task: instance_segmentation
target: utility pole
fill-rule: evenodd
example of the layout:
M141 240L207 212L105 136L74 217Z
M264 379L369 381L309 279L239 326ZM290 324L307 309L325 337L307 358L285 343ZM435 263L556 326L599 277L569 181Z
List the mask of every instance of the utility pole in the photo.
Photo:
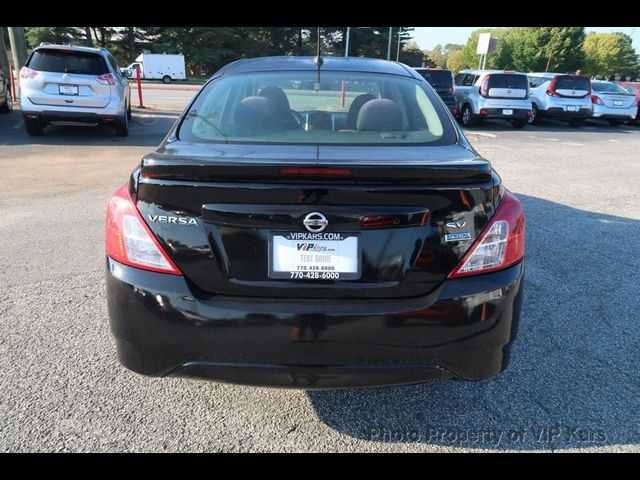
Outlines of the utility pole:
M396 59L397 63L399 61L399 57L401 44L401 31L402 27L398 27L398 35L397 54Z
M9 38L11 47L13 64L15 71L19 71L26 61L26 44L24 36L24 27L8 27Z
M388 42L387 56L387 60L390 60L391 51L392 37L392 31L393 27L389 27Z
M350 27L347 27L346 35L345 50L345 57L348 57L349 48L350 34Z

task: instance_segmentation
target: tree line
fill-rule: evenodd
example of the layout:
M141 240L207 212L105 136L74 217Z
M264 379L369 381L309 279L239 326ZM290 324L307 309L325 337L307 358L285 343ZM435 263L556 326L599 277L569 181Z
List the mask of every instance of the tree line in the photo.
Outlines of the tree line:
M594 78L615 80L622 79L636 80L640 75L640 62L632 43L632 38L624 33L586 33L584 27L515 27L511 28L485 28L474 31L465 45L448 44L444 46L438 45L432 50L424 52L426 65L450 69L455 72L467 68L478 68L479 57L476 53L479 34L489 32L498 39L496 53L488 55L486 68L522 71L527 72L543 71L560 72L579 72Z
M83 45L108 48L120 65L129 65L141 52L162 53L183 53L190 75L211 74L226 63L242 58L276 55L316 55L318 27L24 27L28 46L32 48L43 42ZM350 31L349 55L382 58L387 58L389 34L389 27L352 27ZM321 52L326 55L344 55L346 39L346 27L320 27ZM404 47L412 35L413 27L393 27L391 59L396 59L398 42L400 42L401 61L410 59Z
M635 80L640 74L640 63L630 36L624 33L586 33L584 27L537 27L481 28L472 33L465 45L452 44L438 45L433 50L423 51L412 39L413 27L393 27L390 58L395 60L399 47L399 61L412 66L435 66L457 71L467 68L477 68L479 57L476 53L479 33L489 32L498 39L496 52L487 57L487 68L523 71L579 72L595 78L624 79ZM316 55L318 27L88 27L24 27L28 46L32 48L43 42L107 47L121 66L128 65L142 52L161 53L181 53L185 55L188 71L190 76L209 75L228 62L241 58L274 55ZM350 27L349 55L387 59L389 44L389 27ZM321 52L326 55L343 55L346 47L346 27L319 27Z

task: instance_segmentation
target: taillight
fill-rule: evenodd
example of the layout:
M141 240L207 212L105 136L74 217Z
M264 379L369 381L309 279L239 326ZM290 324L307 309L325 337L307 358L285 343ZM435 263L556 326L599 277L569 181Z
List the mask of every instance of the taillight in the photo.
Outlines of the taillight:
M491 75L487 75L483 80L480 87L480 95L484 97L488 97L488 93L487 88L489 82L490 76Z
M108 73L104 74L96 77L96 81L101 84L116 85L116 79L112 74Z
M31 69L27 67L22 67L19 72L20 78L27 78L31 79L35 78L38 74L40 72Z
M554 77L550 82L547 88L546 93L551 96L557 97L561 96L556 92L555 87L558 77Z
M501 202L489 223L453 271L447 278L455 278L486 273L506 268L515 264L522 260L525 250L525 223L524 210L519 200L506 189Z
M352 174L351 169L343 168L318 168L314 167L292 168L286 167L288 168L282 168L280 172L281 175L316 175L321 176L326 175L330 175L347 176Z
M153 233L148 227L134 203L128 192L128 184L124 184L114 194L108 203L106 225L106 252L108 256L117 261L138 268L158 272L181 275L180 271L167 255Z
M596 95L592 95L591 98L592 104L602 105L603 103L601 99L597 96Z

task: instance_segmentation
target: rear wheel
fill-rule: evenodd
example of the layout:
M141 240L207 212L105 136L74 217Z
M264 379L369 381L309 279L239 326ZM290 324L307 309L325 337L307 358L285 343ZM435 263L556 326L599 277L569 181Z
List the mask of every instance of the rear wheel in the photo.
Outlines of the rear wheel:
M5 101L0 107L0 112L3 113L10 113L13 109L13 104L10 92L8 91L7 90L6 95Z
M514 128L519 129L523 128L527 123L526 121L522 120L512 120L511 122Z
M464 127L470 127L476 125L478 122L478 116L474 115L469 104L465 104L462 108L461 115L461 122Z
M172 80L172 78L170 76L166 75L164 77L163 75L162 82L165 84L170 84Z
M569 120L569 125L573 127L580 127L584 125L585 121L585 119L573 119Z
M532 104L532 108L530 117L527 119L528 123L534 125L538 124L540 120L539 115L539 111L538 107L534 104Z
M609 124L612 126L616 127L622 124L623 122L624 121L614 119L610 119L612 120L609 120Z
M25 127L27 132L30 136L41 136L43 133L44 127L42 122L38 119L32 119L24 118Z
M125 114L118 123L114 126L116 135L121 137L125 137L128 136L128 116Z

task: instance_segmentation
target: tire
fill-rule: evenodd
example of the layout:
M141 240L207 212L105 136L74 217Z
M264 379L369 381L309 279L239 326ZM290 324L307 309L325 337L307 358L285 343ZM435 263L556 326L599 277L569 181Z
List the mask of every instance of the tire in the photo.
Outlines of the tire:
M465 104L462 108L461 112L460 117L461 124L465 127L471 127L477 125L478 121L478 116L474 114L469 104Z
M130 101L127 105L127 111L126 116L127 114L127 119L131 119L132 117L132 113Z
M585 119L573 119L569 120L569 125L572 127L580 127L584 125L585 123Z
M114 127L116 136L123 137L129 136L128 135L129 131L128 130L128 116L125 114L121 119Z
M166 75L162 77L162 82L165 84L170 84L172 82L172 78L170 76Z
M527 125L527 121L523 120L512 120L511 122L513 127L516 129L520 129L526 126Z
M624 121L614 119L610 119L612 120L609 120L609 124L614 127L616 127L622 124L623 122Z
M5 101L1 107L0 105L0 113L10 113L13 109L13 104L11 94L9 91L7 91Z
M531 125L535 125L539 124L540 120L540 113L538 107L534 104L532 104L531 116L528 118L527 122Z
M38 119L30 119L24 118L24 122L27 133L31 136L39 136L43 135L44 127L42 122Z

